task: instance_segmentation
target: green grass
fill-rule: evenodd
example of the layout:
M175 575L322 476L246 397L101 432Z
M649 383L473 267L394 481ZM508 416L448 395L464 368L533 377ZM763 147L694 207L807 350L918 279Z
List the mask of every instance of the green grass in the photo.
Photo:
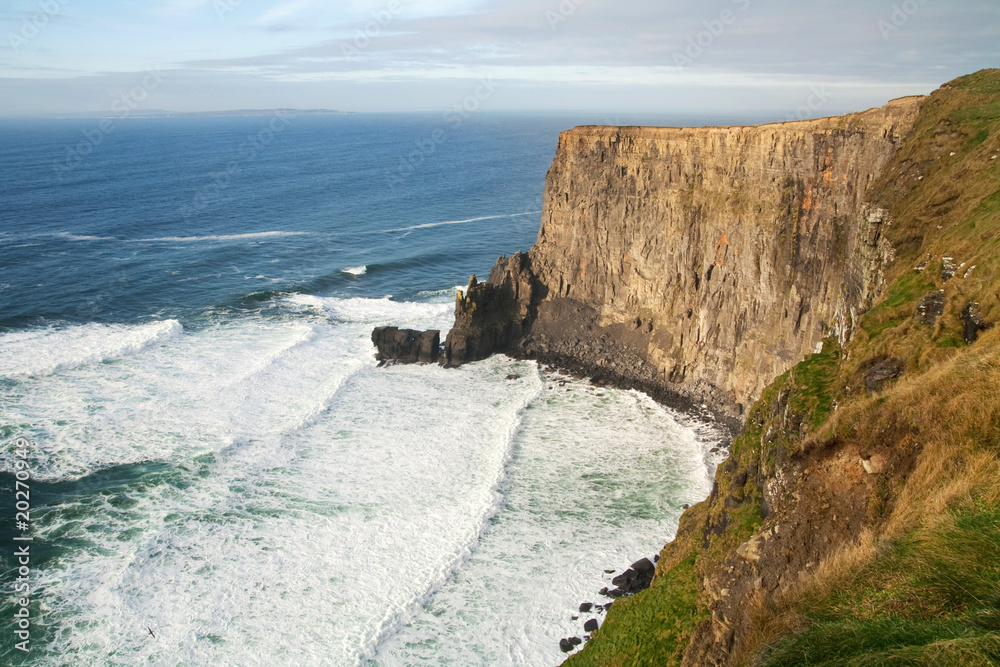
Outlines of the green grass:
M998 190L991 195L983 200L976 208L973 214L975 218L992 218L1000 214L1000 190Z
M886 547L878 558L823 599L806 601L799 611L806 620L805 629L768 650L761 664L767 667L816 665L1000 665L1000 509L972 506L954 513L942 527L900 540Z
M770 667L788 667L907 666L950 665L972 667L978 665L996 665L1000 659L1000 635L949 619L937 619L926 621L913 621L889 618L865 623L849 620L839 623L821 623L770 655L764 664Z
M789 399L789 409L804 417L814 430L825 423L833 412L834 394L834 386L841 356L841 350L834 340L828 339L824 344L823 352L810 356L793 369L790 376L795 388Z
M890 286L885 300L870 311L869 317L885 311L890 311L900 307L915 304L936 287L930 276L936 270L940 271L940 266L930 265L923 271L910 271L904 274Z
M936 347L945 349L950 348L959 348L964 347L965 343L963 337L957 334L950 334L952 335L947 335L939 339L936 344Z
M870 339L875 339L887 330L897 327L905 321L900 318L891 318L877 324L868 325L866 318L862 327L868 335Z
M995 95L1000 94L1000 70L996 69L985 69L978 72L961 77L953 81L948 86L964 90L975 94L986 95Z
M613 612L587 645L587 650L571 657L565 664L569 667L648 667L652 665L678 665L690 639L690 635L699 624L708 618L708 612L699 608L698 601L700 587L695 566L695 555L691 554L669 572L669 576L659 577L653 587L633 597L617 599L613 606Z
M987 103L953 112L950 117L954 122L965 125L971 125L975 126L985 122L991 122L996 120L1000 115L1000 101L992 101Z

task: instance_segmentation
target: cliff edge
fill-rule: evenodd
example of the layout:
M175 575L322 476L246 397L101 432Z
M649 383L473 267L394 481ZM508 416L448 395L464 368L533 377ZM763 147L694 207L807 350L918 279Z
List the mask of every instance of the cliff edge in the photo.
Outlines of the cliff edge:
M572 667L674 665L1000 665L1000 326L1000 183L1000 70L985 70L945 85L929 97L899 99L882 108L838 118L745 128L578 128L563 134L547 183L541 232L531 252L500 260L487 281L461 294L446 351L457 364L501 352L561 365L692 408L705 405L734 430L730 459L717 470L711 497L684 513L675 539L663 549L649 590L615 600L605 621L569 663Z
M882 108L844 117L739 128L642 128L582 127L562 133L546 183L542 224L537 243L528 254L502 259L481 289L519 294L510 337L497 336L493 322L480 334L477 320L461 316L452 335L480 354L463 357L471 361L497 351L567 366L660 394L671 394L681 408L704 404L733 427L742 422L744 407L758 398L764 387L831 336L843 340L849 337L858 314L867 309L884 285L882 269L893 253L882 232L891 221L888 212L869 201L870 188L914 125L922 99L905 97Z

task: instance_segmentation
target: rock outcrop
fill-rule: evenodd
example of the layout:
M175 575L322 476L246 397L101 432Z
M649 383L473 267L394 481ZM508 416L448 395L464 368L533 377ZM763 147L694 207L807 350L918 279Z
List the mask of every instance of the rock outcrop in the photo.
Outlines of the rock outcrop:
M532 301L534 292L528 257L521 252L513 256L501 258L493 269L487 282L482 284L473 276L465 293L459 292L456 298L455 325L447 337L445 345L445 360L447 364L456 365L484 359L497 352L505 351L511 343L524 335L529 324Z
M456 327L449 336L447 358L452 364L477 359L494 351L565 365L629 386L667 393L693 404L708 404L720 417L739 423L744 409L771 380L820 347L826 338L850 338L856 317L884 287L882 268L891 258L892 248L882 237L890 216L867 199L868 190L915 122L921 98L903 98L883 108L844 117L739 128L649 128L581 127L561 134L555 161L547 176L541 231L530 253L500 260L485 286L475 286L458 302Z
M439 361L441 355L440 332L435 330L425 331L419 331L389 327L378 327L373 331L372 340L377 350L376 359L381 362L418 363L435 363Z

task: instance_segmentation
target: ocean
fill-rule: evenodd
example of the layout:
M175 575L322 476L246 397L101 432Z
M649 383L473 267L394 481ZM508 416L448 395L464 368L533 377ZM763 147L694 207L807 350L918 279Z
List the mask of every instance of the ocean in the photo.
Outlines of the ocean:
M375 325L450 329L455 292L474 274L485 276L498 256L530 248L538 232L544 182L560 130L582 123L708 124L698 119L629 119L543 114L482 114L454 123L435 115L276 114L255 116L1 121L0 136L0 491L3 495L0 663L16 665L558 665L560 637L584 636L580 602L606 602L596 592L635 559L652 556L673 536L683 507L709 495L720 435L711 427L672 413L640 393L595 387L501 355L454 371L435 366L376 367L370 336Z

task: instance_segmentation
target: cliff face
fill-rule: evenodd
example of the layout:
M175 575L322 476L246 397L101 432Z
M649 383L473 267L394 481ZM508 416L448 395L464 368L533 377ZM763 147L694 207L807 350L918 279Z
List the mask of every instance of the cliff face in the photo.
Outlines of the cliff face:
M663 549L651 589L616 603L582 652L569 659L574 667L653 664L686 666L891 664L994 665L1000 657L1000 392L1000 274L1000 70L985 70L945 85L925 100L900 100L885 108L839 119L737 130L622 130L583 128L564 135L549 181L549 201L539 242L526 263L534 277L535 321L515 349L596 363L601 345L621 378L656 370L660 383L685 391L753 402L707 500L685 511L675 539ZM622 332L621 342L605 340L610 331Z
M921 98L904 98L879 109L844 117L755 127L686 129L583 127L563 133L547 181L541 232L526 261L505 272L503 260L494 273L498 280L529 282L516 275L527 267L534 281L534 317L529 333L513 345L522 355L550 361L573 361L664 388L698 402L710 402L738 419L743 407L757 398L766 384L822 345L824 337L848 338L858 311L866 309L883 286L882 268L893 252L883 236L888 214L865 200L869 189L917 118Z
M828 664L996 664L1000 656L1000 393L1000 113L1000 70L985 70L945 85L928 98L901 98L880 109L838 118L746 128L667 129L581 127L563 134L547 183L540 239L529 253L500 259L486 284L474 284L459 299L447 358L457 364L502 352L560 365L691 408L707 404L735 436L709 499L685 511L675 539L663 549L650 589L618 600L580 653L568 660L575 667L612 665L761 666Z

